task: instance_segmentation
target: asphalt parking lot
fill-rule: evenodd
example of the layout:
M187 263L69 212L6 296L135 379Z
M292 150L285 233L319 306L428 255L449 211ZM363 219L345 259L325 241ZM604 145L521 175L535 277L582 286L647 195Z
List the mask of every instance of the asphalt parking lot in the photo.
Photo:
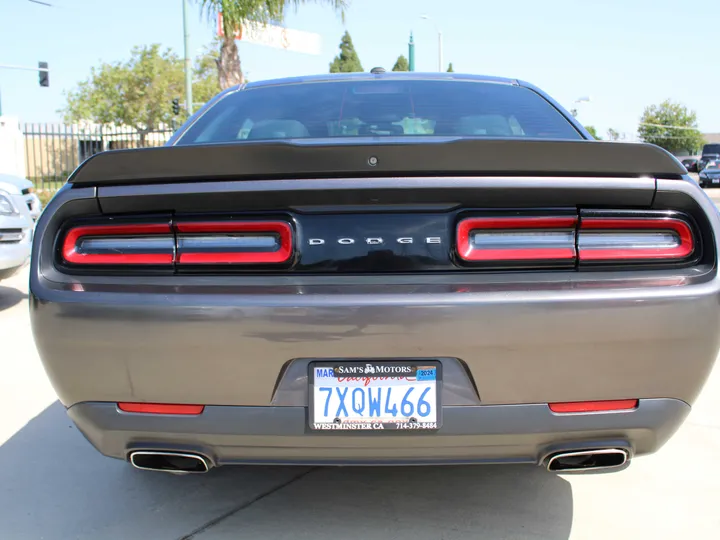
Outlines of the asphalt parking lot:
M34 347L28 319L27 270L0 284L0 463L0 539L285 539L533 539L718 538L720 520L720 363L715 369L685 425L658 454L635 460L627 470L613 474L586 476L555 476L536 467L516 466L401 468L304 468L254 467L220 468L205 475L181 477L137 471L126 464L100 456L71 424L48 382Z

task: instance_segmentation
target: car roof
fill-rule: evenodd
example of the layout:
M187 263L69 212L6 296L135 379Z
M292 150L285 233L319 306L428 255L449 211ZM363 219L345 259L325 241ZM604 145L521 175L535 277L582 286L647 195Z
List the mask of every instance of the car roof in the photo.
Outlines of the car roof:
M448 80L484 82L514 85L520 85L517 79L479 75L439 72L435 73L413 72L396 72L370 73L360 72L358 73L347 73L325 74L284 78L250 82L245 85L246 89L268 86L305 83L339 81L363 81L386 80L425 80L429 81Z

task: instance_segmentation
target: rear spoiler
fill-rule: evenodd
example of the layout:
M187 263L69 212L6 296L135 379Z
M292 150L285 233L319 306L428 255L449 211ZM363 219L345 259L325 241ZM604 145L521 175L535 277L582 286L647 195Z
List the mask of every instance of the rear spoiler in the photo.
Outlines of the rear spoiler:
M384 176L463 176L471 175L598 176L679 178L687 171L671 154L656 146L648 144L584 141L529 140L510 139L500 140L455 139L443 142L428 142L424 141L363 144L343 142L339 143L251 142L189 146L177 146L111 151L96 154L79 166L68 180L73 185L91 186L199 181Z

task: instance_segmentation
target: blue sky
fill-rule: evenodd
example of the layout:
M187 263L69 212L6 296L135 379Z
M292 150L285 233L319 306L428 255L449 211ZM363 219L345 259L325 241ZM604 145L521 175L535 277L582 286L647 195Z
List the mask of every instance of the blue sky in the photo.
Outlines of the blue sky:
M606 0L591 2L575 0L490 2L483 0L354 0L344 23L329 8L310 5L288 14L286 26L322 35L322 54L313 56L239 43L243 69L254 80L327 71L345 27L349 30L366 71L375 66L390 68L399 54L406 54L409 32L416 37L416 71L437 70L437 35L432 23L420 19L421 13L430 15L443 32L445 62L452 61L456 71L522 78L540 86L569 109L576 98L589 95L592 102L579 104L581 122L596 126L602 135L609 128L634 133L644 106L670 98L696 110L701 130L720 133L720 70L710 51L717 48L703 29L702 15L717 12L716 0L698 0L681 4L667 0ZM182 0L45 0L56 7L47 7L24 0L0 0L0 64L36 65L39 60L50 62L51 88L39 88L36 73L0 69L3 114L18 116L22 122L52 122L60 119L56 111L64 105L63 93L88 76L91 65L127 59L132 45L160 43L182 53ZM191 51L196 52L213 38L215 24L201 17L196 1L190 0Z

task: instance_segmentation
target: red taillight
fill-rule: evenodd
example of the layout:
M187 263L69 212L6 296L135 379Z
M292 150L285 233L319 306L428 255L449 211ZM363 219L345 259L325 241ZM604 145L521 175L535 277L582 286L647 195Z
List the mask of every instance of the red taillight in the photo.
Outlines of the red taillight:
M179 222L175 224L177 235L177 264L280 264L289 261L293 252L292 229L286 221L247 221L229 222Z
M74 227L68 231L62 245L62 257L67 263L82 265L172 265L174 257L174 240L169 223L158 223L154 224L96 225Z
M293 253L293 236L290 224L282 221L227 221L223 222L180 222L174 224L174 230L170 223L152 223L97 225L84 225L70 228L63 239L61 251L64 262L74 265L137 265L210 264L281 264L290 260Z
M165 404L156 403L121 402L117 404L118 409L124 412L134 413L153 414L178 415L198 415L202 413L204 409L204 405Z
M692 255L695 249L695 245L692 230L687 222L673 217L629 217L625 218L609 217L582 217L578 237L578 254L580 262L598 262L617 261L621 262L642 261L683 260Z
M595 412L629 410L637 408L638 404L638 399L627 399L623 400L588 401L584 402L574 402L552 403L548 404L550 410L556 413L580 413Z
M577 221L577 216L564 216L544 217L480 217L462 219L457 226L457 252L461 260L470 262L527 261L557 261L574 262L576 254L575 245L575 228Z

